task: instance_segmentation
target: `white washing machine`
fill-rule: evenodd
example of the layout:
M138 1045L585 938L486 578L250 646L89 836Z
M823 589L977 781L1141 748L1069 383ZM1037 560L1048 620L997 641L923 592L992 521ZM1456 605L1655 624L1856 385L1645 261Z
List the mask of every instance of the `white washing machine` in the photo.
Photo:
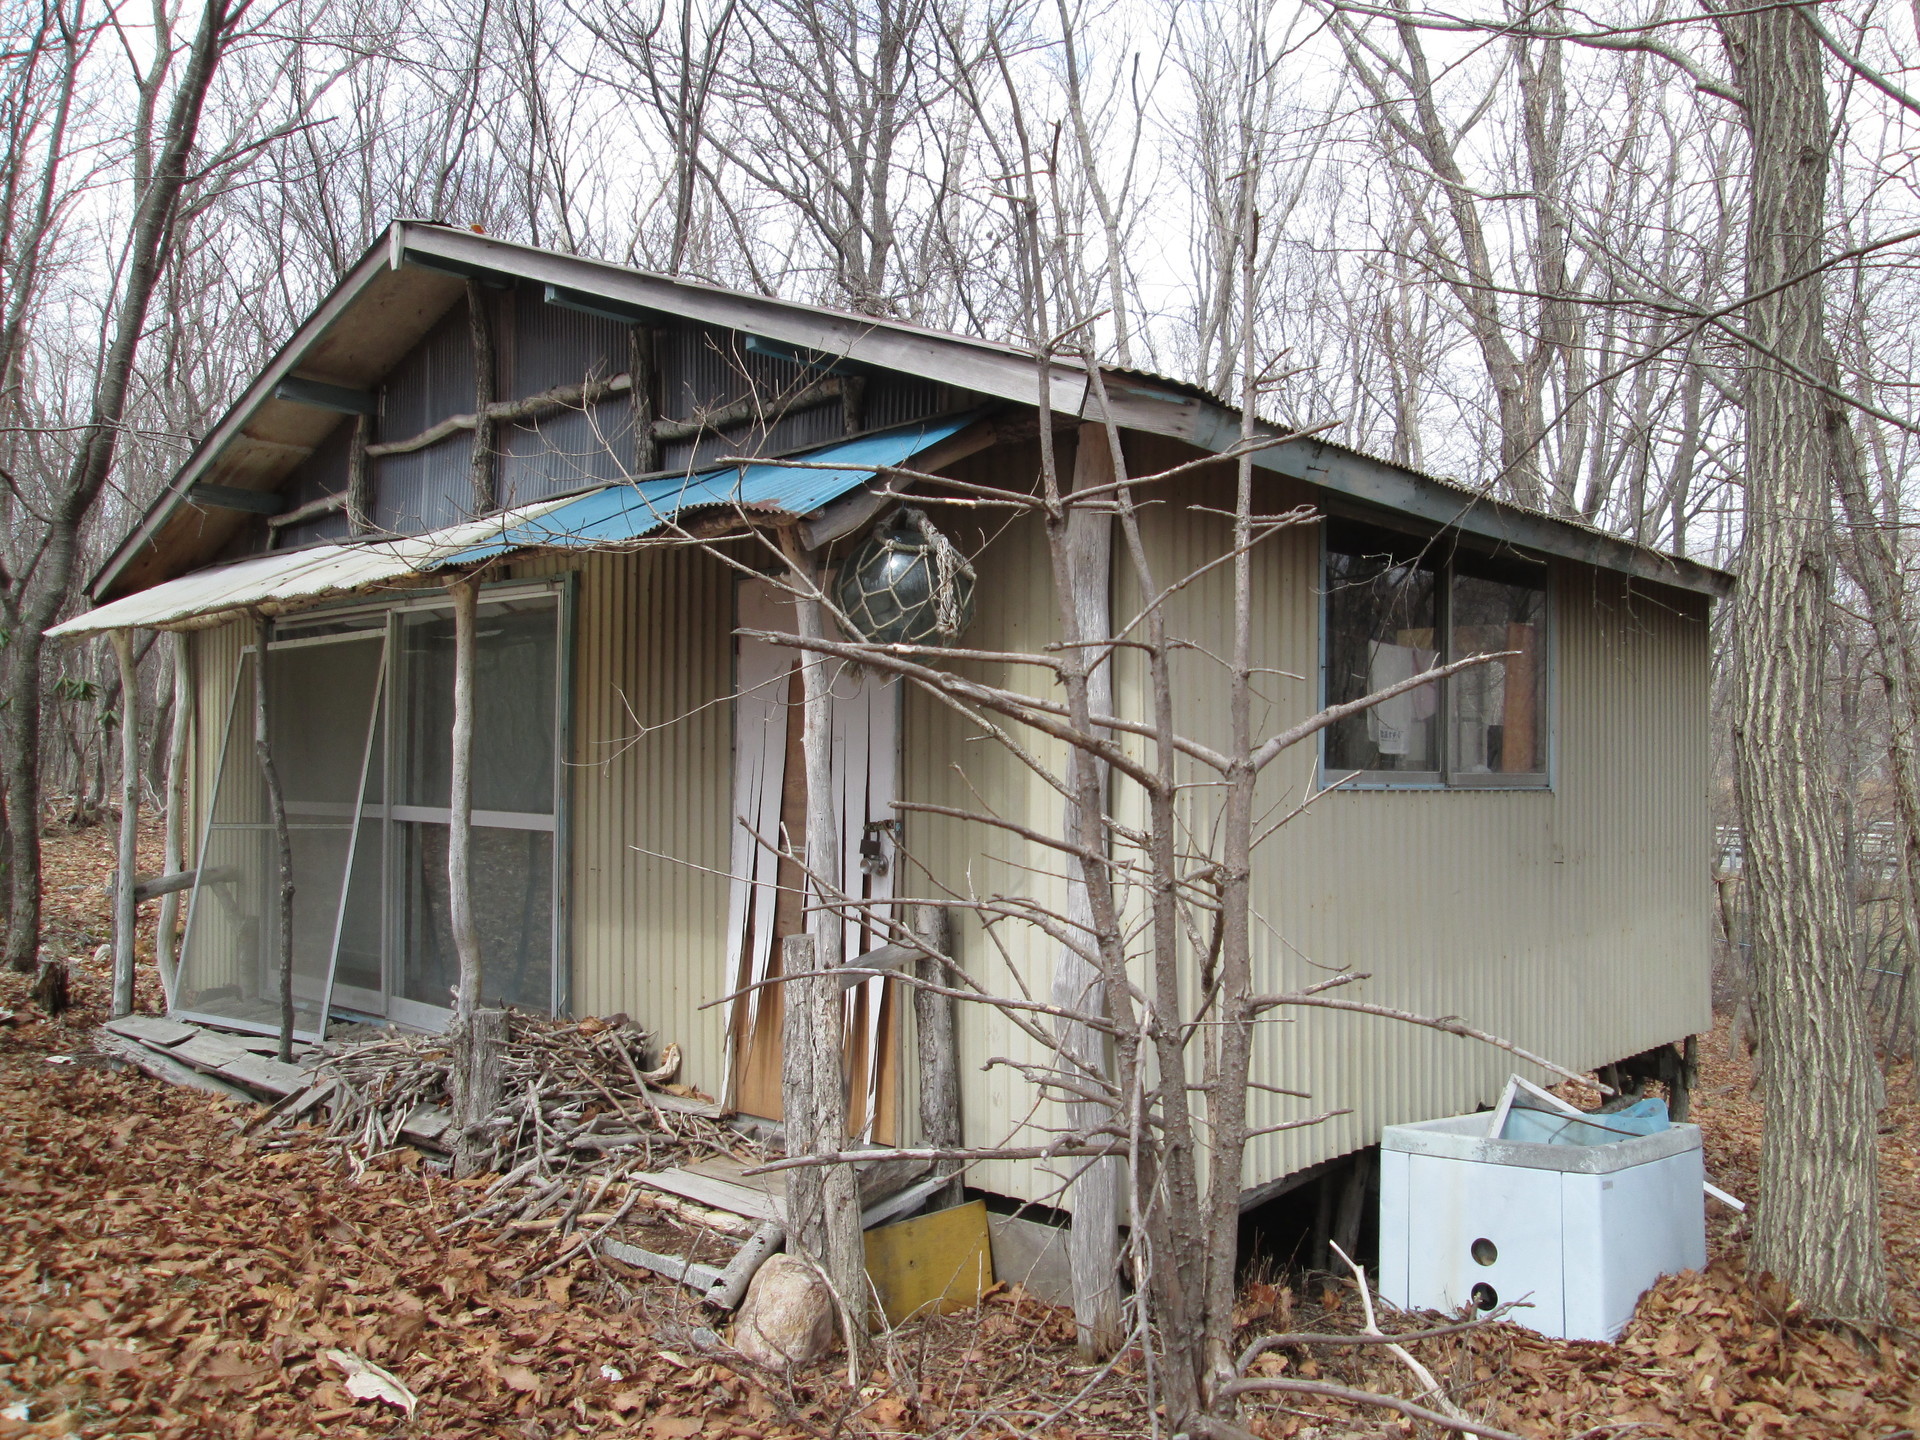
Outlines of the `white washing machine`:
M1661 1275L1705 1266L1704 1172L1699 1127L1687 1124L1602 1145L1548 1144L1487 1138L1490 1116L1484 1113L1385 1128L1382 1135L1379 1292L1402 1309L1483 1312L1506 1302L1525 1302L1506 1318L1551 1337L1611 1341L1630 1319L1638 1299Z

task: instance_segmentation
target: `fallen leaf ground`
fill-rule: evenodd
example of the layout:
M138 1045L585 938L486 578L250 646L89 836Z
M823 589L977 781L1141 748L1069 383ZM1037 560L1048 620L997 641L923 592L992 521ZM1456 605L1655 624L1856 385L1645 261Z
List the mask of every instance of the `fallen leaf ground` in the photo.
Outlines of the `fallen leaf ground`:
M758 1374L710 1347L705 1318L677 1286L580 1262L534 1282L522 1279L548 1261L541 1239L440 1232L463 1212L463 1192L402 1153L359 1168L311 1138L263 1140L240 1129L253 1110L107 1067L85 1047L106 993L104 967L87 959L76 968L77 1010L60 1021L0 1028L0 1440L16 1435L235 1437L325 1435L759 1437L921 1434L1146 1435L1139 1366L1124 1362L1103 1378L1074 1362L1066 1316L1004 1290L974 1313L914 1323L891 1337L852 1392L842 1363L794 1377ZM1869 1344L1772 1314L1742 1278L1746 1220L1712 1206L1709 1271L1662 1281L1617 1345L1552 1343L1505 1325L1421 1353L1468 1412L1530 1436L1895 1440L1920 1431L1920 1110L1904 1066L1892 1078L1883 1149L1883 1204L1900 1328ZM61 952L85 957L105 938L112 835L96 828L49 842L47 933ZM1759 1126L1745 1063L1713 1037L1697 1107L1715 1180L1739 1195L1756 1192ZM1324 1277L1249 1291L1247 1328L1353 1329L1358 1311L1350 1289ZM1252 1412L1250 1427L1272 1437L1418 1434L1411 1423L1316 1402ZM1285 1373L1414 1393L1390 1357L1329 1348L1285 1356ZM385 1368L419 1400L416 1413L350 1394L335 1350ZM25 979L3 975L0 1005L21 1010Z

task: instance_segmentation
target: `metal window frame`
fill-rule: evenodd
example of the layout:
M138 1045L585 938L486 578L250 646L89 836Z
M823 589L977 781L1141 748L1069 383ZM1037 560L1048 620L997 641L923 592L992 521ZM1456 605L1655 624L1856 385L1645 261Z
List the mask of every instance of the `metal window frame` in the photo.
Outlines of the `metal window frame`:
M1541 732L1546 746L1546 764L1542 770L1523 772L1460 772L1453 770L1452 721L1453 694L1450 679L1438 681L1440 768L1426 771L1340 770L1327 764L1328 727L1319 732L1316 771L1319 788L1349 791L1555 793L1558 781L1559 744L1558 703L1560 565L1549 558L1527 556L1526 561L1542 565L1544 664ZM1368 510L1341 506L1328 508L1328 518L1349 519L1426 542L1445 543L1445 552L1436 556L1436 632L1443 644L1442 654L1450 663L1454 650L1452 591L1457 557L1463 548L1459 537L1436 535L1394 524ZM1328 705L1330 650L1329 641L1330 581L1327 567L1331 549L1327 524L1319 525L1317 579L1318 700L1321 707ZM1488 553L1470 544L1463 547L1468 556Z
M354 834L343 879L327 985L327 1012L330 1014L339 944L361 824L367 820L379 820L383 853L380 883L381 988L376 1004L358 986L344 1002L355 1013L370 1014L421 1030L444 1031L452 1009L408 999L400 991L399 906L396 904L397 827L401 823L450 824L451 808L399 805L392 799L396 788L396 758L403 727L396 722L400 617L425 611L450 611L452 600L440 592L373 601L357 598L300 612L276 623L269 650L379 638L384 642L369 741L362 766ZM548 579L512 579L481 586L480 604L549 599L555 604L554 779L553 813L475 810L472 822L479 828L535 831L553 835L549 891L551 968L548 1005L555 1016L571 1013L570 770L579 575L570 571ZM367 782L373 745L380 745L383 759L383 793L378 804L366 801ZM234 697L230 705L228 731L218 764L224 769L227 747L232 742L231 704L238 704L238 681L252 645L245 646L235 668ZM362 618L373 622L359 630L306 636L300 632ZM211 805L202 833L202 854L213 811ZM198 894L189 904L189 931Z

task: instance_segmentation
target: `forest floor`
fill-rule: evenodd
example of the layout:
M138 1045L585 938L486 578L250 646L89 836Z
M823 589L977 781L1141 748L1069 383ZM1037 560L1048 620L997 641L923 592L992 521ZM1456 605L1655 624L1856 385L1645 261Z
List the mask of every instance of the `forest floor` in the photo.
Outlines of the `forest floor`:
M587 1259L533 1282L521 1280L552 1256L543 1236L441 1235L472 1190L424 1171L411 1151L360 1166L310 1133L264 1141L239 1130L252 1108L113 1068L87 1049L107 996L105 966L89 959L75 967L75 1010L55 1023L32 1019L22 976L0 975L0 1005L19 1012L0 1032L0 1435L231 1437L331 1435L737 1437L1149 1435L1140 1367L1128 1356L1103 1376L1075 1361L1068 1316L1003 1287L975 1311L910 1323L874 1347L860 1384L849 1390L844 1358L792 1377L759 1372L698 1333L710 1320L680 1287L627 1274L617 1287ZM1920 1434L1920 1111L1908 1066L1892 1075L1882 1154L1882 1204L1899 1327L1869 1342L1800 1322L1744 1282L1745 1218L1711 1204L1709 1270L1667 1279L1648 1295L1619 1344L1554 1343L1507 1324L1422 1347L1421 1356L1470 1414L1528 1436L1888 1440ZM1760 1119L1743 1057L1727 1053L1724 1026L1706 1045L1697 1107L1712 1177L1743 1197L1756 1193ZM107 936L112 837L104 827L53 838L48 851L48 940L61 953L85 957ZM1357 1329L1360 1309L1349 1281L1312 1277L1247 1289L1243 1331ZM1259 1434L1303 1440L1426 1434L1411 1420L1314 1401L1250 1409L1246 1422ZM1270 1359L1287 1373L1412 1395L1412 1379L1376 1347L1322 1347ZM413 1413L347 1390L337 1353L383 1366L418 1400ZM148 977L142 1008L159 1008Z

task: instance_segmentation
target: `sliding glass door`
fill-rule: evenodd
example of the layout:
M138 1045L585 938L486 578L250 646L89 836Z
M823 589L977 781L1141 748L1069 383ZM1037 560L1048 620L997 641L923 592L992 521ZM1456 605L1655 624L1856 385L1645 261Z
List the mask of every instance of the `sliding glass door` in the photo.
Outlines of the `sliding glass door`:
M329 1008L437 1030L448 1020L458 968L451 937L447 867L454 644L451 609L437 597L396 607L324 614L277 626L267 665L273 753L287 797L294 863L295 991L301 1033L314 1035ZM556 909L562 696L561 596L552 585L483 590L476 633L472 891L482 950L484 1001L544 1012L557 1008ZM252 653L242 663L185 945L179 1010L265 1030L277 1026L277 860L252 731Z

